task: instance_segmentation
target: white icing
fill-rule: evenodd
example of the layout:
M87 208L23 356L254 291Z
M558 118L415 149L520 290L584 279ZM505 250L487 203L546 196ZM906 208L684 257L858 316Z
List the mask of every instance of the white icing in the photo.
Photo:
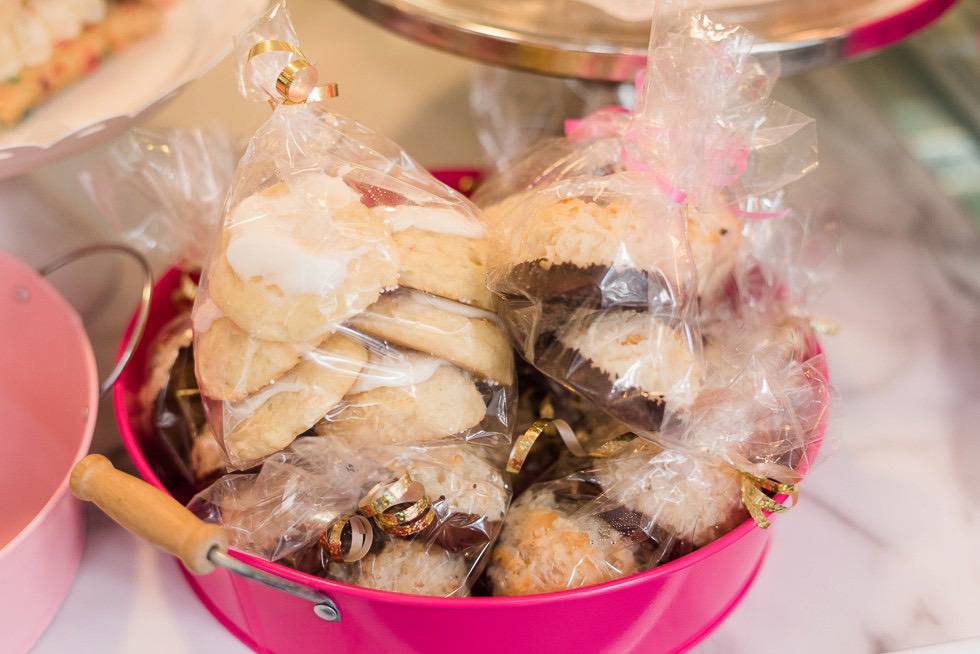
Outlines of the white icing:
M482 319L496 322L497 316L492 312L480 308L417 291L412 291L412 301L417 302L425 303L440 310L470 318Z
M274 381L247 397L237 402L223 402L224 419L223 421L226 431L248 418L271 398L280 393L298 393L305 392L309 386L301 380L287 374L283 377Z
M393 232L400 232L413 227L419 229L436 233L460 236L468 238L481 238L486 234L485 226L472 217L448 207L439 207L412 205L400 205L391 207L386 207L382 210Z
M33 12L21 11L14 20L13 25L14 34L19 48L21 62L23 66L30 66L42 64L50 59L52 54L52 41L44 24Z
M0 34L0 82L4 82L16 76L22 67L22 63L20 53L20 48L13 29L10 29L5 32Z
M80 16L74 11L70 3L60 0L28 0L26 7L28 11L32 11L43 24L46 29L50 39L54 42L75 38L81 33L83 22Z
M422 383L429 379L439 367L447 362L438 358L421 354L406 352L393 355L389 353L383 355L372 352L368 362L362 370L359 378L348 393L352 395L383 387L404 387Z
M331 221L333 212L358 200L356 194L339 178L317 173L311 173L289 180L287 194L273 196L253 195L242 201L233 211L228 224L229 242L225 253L229 264L238 276L246 280L259 277L288 293L319 294L325 289L336 287L346 275L350 262L372 249L370 241L340 233Z

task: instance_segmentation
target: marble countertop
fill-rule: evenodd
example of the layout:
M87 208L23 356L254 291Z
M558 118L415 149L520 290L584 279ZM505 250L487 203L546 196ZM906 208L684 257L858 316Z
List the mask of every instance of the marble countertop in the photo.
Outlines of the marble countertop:
M820 180L827 209L837 216L842 230L841 264L816 301L816 314L840 327L824 344L838 398L829 432L836 450L827 454L806 481L798 504L776 521L766 562L748 594L726 621L692 651L701 654L727 654L928 651L942 642L959 652L980 651L980 313L980 234L964 210L940 190L929 171L910 155L854 66L846 65L783 80L777 89L780 99L817 119L821 150ZM294 0L291 6L307 51L343 92L335 108L401 143L424 164L435 167L478 165L482 155L466 99L475 64L393 37L331 2ZM38 653L233 653L249 651L212 618L186 585L173 560L127 533L91 508L83 563L63 607L32 652ZM74 245L105 239L112 233L78 186L76 176L99 149L25 176L0 182L0 247L36 265ZM149 121L156 126L192 126L235 117L227 124L237 139L246 138L267 115L267 108L242 101L233 87L233 66L227 59ZM102 369L109 370L118 339L138 294L138 282L110 267L60 285L86 320ZM120 445L109 400L102 400L94 449L119 457Z

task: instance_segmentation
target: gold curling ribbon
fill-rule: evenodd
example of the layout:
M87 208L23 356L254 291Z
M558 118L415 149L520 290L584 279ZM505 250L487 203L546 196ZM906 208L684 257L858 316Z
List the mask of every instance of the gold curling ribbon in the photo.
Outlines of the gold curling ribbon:
M330 527L320 534L319 540L321 548L325 551L330 559L334 561L349 563L355 562L363 558L368 553L373 542L373 533L369 520L360 514L352 514L335 520ZM345 528L350 530L350 541L345 553L342 538Z
M373 519L380 529L389 534L403 537L418 534L434 522L436 515L422 483L413 481L407 469L400 477L386 484L377 484L359 503L359 511L364 515Z
M754 475L743 471L739 471L742 477L741 489L743 502L757 526L766 530L771 524L766 517L766 513L776 513L784 511L796 504L798 496L798 483L785 483ZM765 490L790 497L791 504L780 503L763 492Z
M358 504L359 511L367 517L372 518L383 512L391 506L401 501L414 482L407 470L393 482L381 483L372 488Z
M559 435L567 448L576 456L581 457L604 458L611 456L619 452L628 443L638 437L635 433L628 432L602 444L599 448L590 452L586 451L576 433L566 421L552 418L536 420L517 440L511 450L506 469L509 473L516 474L520 472L533 445L545 431L552 429Z
M839 329L838 325L829 321L821 319L814 318L810 320L810 325L814 330L823 335L832 337L837 335L839 333Z
M246 61L251 61L254 57L271 52L286 52L294 54L298 57L291 61L282 69L277 77L275 86L284 104L291 105L304 103L310 100L316 101L337 97L340 89L336 83L318 85L318 71L299 48L292 44L279 40L266 40L256 43L249 51ZM270 99L270 104L275 105L274 101Z

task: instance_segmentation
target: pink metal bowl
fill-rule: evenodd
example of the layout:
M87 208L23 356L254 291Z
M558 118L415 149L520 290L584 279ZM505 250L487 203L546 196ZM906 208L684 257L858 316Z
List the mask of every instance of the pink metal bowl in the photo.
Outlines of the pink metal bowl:
M83 550L85 523L82 504L69 493L68 476L74 464L90 447L96 417L99 385L93 350L78 314L39 273L10 255L0 251L0 426L0 503L3 513L0 522L0 641L4 652L18 653L28 651L50 623L73 582Z
M232 633L255 651L281 654L318 652L453 653L529 652L652 653L684 651L710 633L738 603L752 583L765 557L769 534L749 520L716 541L684 557L641 574L584 589L520 597L434 598L366 589L329 581L231 550L231 556L258 569L330 597L339 613L339 620L328 622L314 602L257 582L222 568L201 577L183 571L203 605ZM125 446L145 481L186 502L190 489L182 488L150 435L141 431L136 420L136 396L143 381L147 342L173 315L172 294L180 282L180 274L172 270L158 282L144 340L114 388L115 410Z

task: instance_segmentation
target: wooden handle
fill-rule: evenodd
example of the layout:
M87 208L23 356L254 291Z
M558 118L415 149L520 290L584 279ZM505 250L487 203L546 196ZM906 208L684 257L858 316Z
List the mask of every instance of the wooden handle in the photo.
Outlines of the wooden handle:
M98 454L90 454L76 464L70 476L70 487L75 496L82 500L91 501L119 524L153 545L179 558L191 573L204 574L213 571L215 567L208 557L209 552L214 546L225 552L227 548L227 536L220 526L204 522L167 494L140 479L116 469L106 457Z

